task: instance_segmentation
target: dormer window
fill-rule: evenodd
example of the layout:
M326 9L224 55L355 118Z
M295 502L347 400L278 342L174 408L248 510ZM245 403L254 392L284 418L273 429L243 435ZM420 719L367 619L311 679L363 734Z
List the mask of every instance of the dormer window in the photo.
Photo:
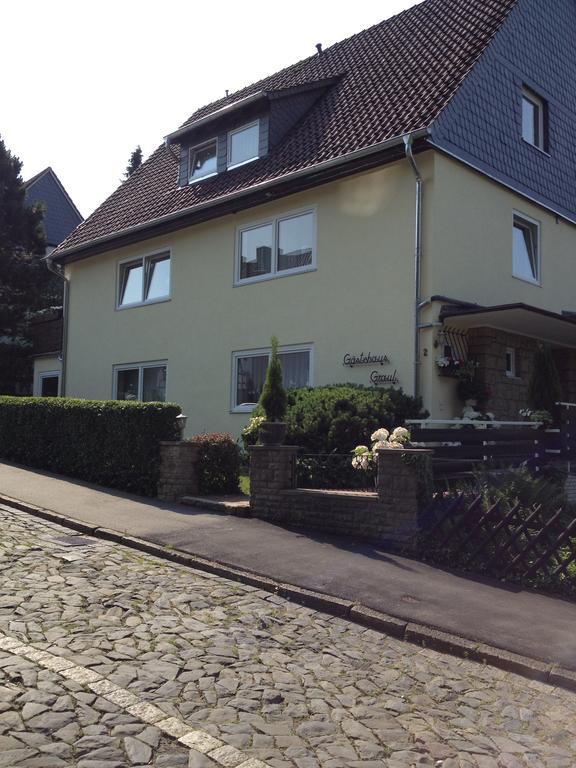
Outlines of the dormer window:
M259 120L255 122L245 125L228 133L228 149L227 166L229 169L257 159L259 155Z
M526 88L522 88L522 138L528 143L541 150L548 151L547 132L547 106L545 101L535 93Z
M214 139L203 144L192 147L189 151L189 183L217 174L217 140Z

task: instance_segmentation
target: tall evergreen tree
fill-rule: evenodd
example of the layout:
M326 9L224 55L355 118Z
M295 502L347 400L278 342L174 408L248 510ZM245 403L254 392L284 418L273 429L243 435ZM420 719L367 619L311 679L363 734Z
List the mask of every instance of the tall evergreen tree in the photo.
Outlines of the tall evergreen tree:
M31 379L29 356L30 352L29 319L34 312L50 305L54 300L54 280L41 260L45 250L45 238L42 224L43 210L40 205L29 206L25 205L25 188L20 174L22 162L8 150L0 136L0 394L26 394L29 390Z
M128 179L132 174L142 163L142 148L138 145L136 149L132 153L124 175L125 179Z

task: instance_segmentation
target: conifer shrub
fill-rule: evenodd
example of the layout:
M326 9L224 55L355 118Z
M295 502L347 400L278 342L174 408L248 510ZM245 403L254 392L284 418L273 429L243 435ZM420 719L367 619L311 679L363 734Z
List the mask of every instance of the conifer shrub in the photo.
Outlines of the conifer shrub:
M274 335L271 339L271 355L267 370L264 384L259 403L264 411L267 420L271 422L279 422L283 420L286 412L287 399L286 392L283 386L282 371L281 364L278 355L278 339Z

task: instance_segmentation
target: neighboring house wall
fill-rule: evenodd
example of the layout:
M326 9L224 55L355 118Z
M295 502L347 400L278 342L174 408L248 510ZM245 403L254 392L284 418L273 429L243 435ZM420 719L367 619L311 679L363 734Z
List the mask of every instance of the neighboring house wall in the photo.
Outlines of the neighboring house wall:
M61 359L56 355L55 355L34 358L33 396L42 396L42 381L44 377L61 376Z
M537 200L547 204L572 219L576 220L576 156L573 149L576 144L576 61L574 54L576 35L576 3L572 0L554 0L553 4L538 0L520 0L490 45L433 127L432 133L435 143ZM549 113L549 156L521 139L521 96L524 85L547 101Z
M223 430L238 434L250 416L230 412L233 352L269 346L271 334L277 334L281 345L313 344L312 383L316 385L347 381L368 384L371 371L379 366L350 368L343 365L344 354L376 353L388 355L391 364L380 369L385 375L397 371L400 386L410 393L413 380L413 326L414 178L407 161L383 168L162 237L70 264L66 271L71 280L67 381L67 395L92 398L111 398L113 393L113 365L167 360L167 399L181 404L188 417L188 432ZM317 270L234 287L234 258L237 227L312 206L316 210ZM116 310L118 264L121 260L171 249L171 300L152 305ZM432 152L418 158L428 179L433 169ZM96 334L105 344L85 343Z

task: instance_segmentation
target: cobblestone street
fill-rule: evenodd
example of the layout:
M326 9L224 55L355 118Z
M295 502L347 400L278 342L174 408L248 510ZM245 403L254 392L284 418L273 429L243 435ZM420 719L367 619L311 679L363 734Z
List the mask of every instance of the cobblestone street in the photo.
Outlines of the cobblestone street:
M302 607L269 593L164 561L0 507L0 767L39 768L111 768L151 765L161 768L265 768L406 768L413 765L434 768L572 768L576 763L576 696L568 692L393 639L343 620Z

